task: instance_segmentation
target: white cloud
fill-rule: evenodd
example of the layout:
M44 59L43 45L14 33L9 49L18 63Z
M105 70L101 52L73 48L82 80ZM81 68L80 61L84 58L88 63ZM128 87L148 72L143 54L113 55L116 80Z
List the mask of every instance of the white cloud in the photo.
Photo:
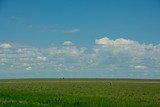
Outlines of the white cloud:
M63 30L64 33L73 33L80 32L80 29L70 29L66 30Z
M0 43L0 48L5 48L5 49L13 47L10 45L12 44L6 43L2 43L1 45Z
M106 45L113 44L113 41L106 37L103 38L94 40L96 41L94 42L99 45Z
M135 66L131 66L132 68L139 69L147 69L147 67L142 65L137 65Z
M63 45L70 46L70 45L74 45L74 43L70 41L64 41Z
M80 32L80 29L75 28L73 29L49 29L51 28L47 29L48 32L52 32L65 33L75 33Z
M37 56L37 60L44 61L46 61L47 57Z
M28 49L24 48L22 50L20 47L18 50L17 48L17 53L22 53L26 51Z
M95 40L95 44L102 45L130 45L137 44L137 42L132 40L128 40L123 38L119 38L115 40L112 40L106 37L98 39Z
M22 66L29 66L29 64L27 63L23 63Z
M32 71L32 67L27 67L26 70L30 71L31 69Z
M135 41L125 39L121 38L117 39L114 41L115 46L116 45L132 45L136 43Z
M79 56L83 54L85 50L86 49L82 48L78 49L78 48L74 46L68 47L63 47L65 46L61 47L51 47L46 49L45 52L46 54L54 56L53 55L55 56L56 55L62 56L60 55L65 56L63 55L68 56Z

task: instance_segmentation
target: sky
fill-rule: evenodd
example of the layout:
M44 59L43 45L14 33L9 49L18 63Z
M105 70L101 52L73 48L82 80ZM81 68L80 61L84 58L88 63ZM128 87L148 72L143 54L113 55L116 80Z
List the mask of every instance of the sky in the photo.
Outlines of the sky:
M13 78L40 78L65 77L74 78L78 77L85 78L145 78L160 79L160 0L0 0L0 79Z

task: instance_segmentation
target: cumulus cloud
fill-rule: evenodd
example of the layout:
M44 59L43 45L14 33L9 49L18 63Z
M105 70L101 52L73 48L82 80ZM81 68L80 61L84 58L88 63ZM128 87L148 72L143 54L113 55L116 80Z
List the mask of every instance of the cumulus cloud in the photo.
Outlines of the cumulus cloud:
M10 48L12 47L11 44L7 43L2 43L1 45L0 43L0 48L7 48L5 49Z
M71 41L66 41L60 46L53 46L45 48L41 48L24 46L6 43L0 43L0 73L7 71L11 71L17 73L23 72L24 73L28 71L32 72L32 73L36 72L41 73L46 73L48 72L54 75L60 74L61 75L71 75L71 77L75 75L90 75L100 77L143 77L147 71L147 78L155 78L153 77L159 78L158 75L160 75L160 44L155 45L151 44L140 44L139 42L122 38L118 38L114 40L105 37L103 38L95 40L95 45L92 49L88 49L85 47L78 47L74 45Z
M70 41L64 41L63 45L70 46L75 44Z
M132 45L137 43L134 41L121 38L117 39L114 41L115 46L116 45Z
M94 40L96 41L94 42L99 45L104 45L113 44L113 41L106 37L103 38Z
M137 42L132 40L122 39L124 38L119 38L115 40L112 40L106 37L98 39L95 40L95 44L100 45L130 45L137 44Z

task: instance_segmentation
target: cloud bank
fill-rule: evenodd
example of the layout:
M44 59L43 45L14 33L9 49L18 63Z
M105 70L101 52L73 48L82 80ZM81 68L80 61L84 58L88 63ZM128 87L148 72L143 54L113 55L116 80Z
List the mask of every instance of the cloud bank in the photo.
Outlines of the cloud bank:
M120 38L114 40L104 37L105 38L96 39L95 44L91 50L93 51L88 51L87 47L78 47L70 41L65 41L61 46L57 46L45 48L30 47L7 43L0 43L0 78L4 78L27 77L83 77L116 77L139 78L160 78L160 44L156 45L150 44L141 44L136 41Z
M0 48L11 48L12 46L8 43L2 43L1 45L0 43Z

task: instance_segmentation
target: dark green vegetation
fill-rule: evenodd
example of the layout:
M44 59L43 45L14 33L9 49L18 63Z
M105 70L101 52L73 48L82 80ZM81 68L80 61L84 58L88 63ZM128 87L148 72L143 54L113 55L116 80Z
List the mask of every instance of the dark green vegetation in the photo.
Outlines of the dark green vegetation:
M11 107L9 106L15 107L19 107L24 106L31 107L35 106L36 107L92 107L108 107L106 106L112 107L116 106L121 107L160 107L160 80L150 80L118 79L19 79L15 80L0 80L0 106L5 107Z

